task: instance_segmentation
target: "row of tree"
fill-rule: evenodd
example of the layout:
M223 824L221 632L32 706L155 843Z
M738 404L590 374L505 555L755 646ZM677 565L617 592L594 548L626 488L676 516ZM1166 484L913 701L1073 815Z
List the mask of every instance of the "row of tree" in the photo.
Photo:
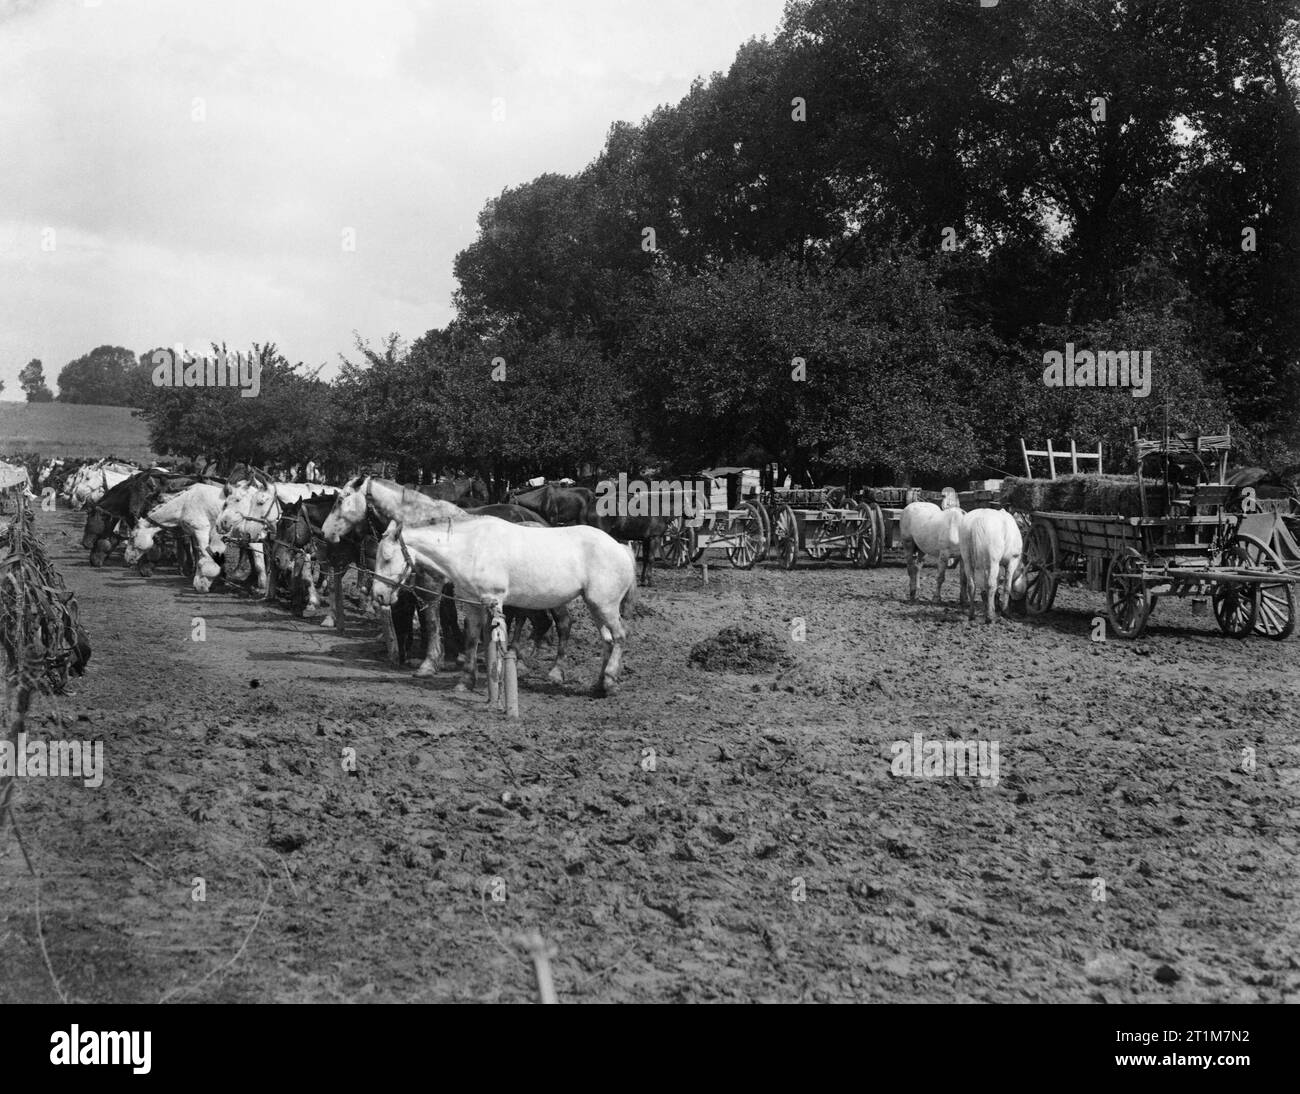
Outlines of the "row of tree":
M585 466L691 472L715 463L776 464L814 479L845 471L873 482L954 479L1016 469L1020 438L1102 440L1111 454L1125 453L1132 430L1233 428L1249 459L1277 466L1300 463L1300 119L1295 92L1300 0L1124 0L978 5L958 0L792 0L776 37L742 45L731 67L636 125L615 123L594 163L576 176L542 175L487 202L475 241L455 259L457 319L409 344L391 335L376 349L362 340L331 385L263 345L263 395L152 386L145 358L104 346L59 374L60 398L140 405L159 451L265 461L317 454L342 467L384 459L415 469L471 468L501 478L572 473ZM1124 390L1052 388L1043 384L1043 354L1065 347L1152 351L1153 387L1146 399Z

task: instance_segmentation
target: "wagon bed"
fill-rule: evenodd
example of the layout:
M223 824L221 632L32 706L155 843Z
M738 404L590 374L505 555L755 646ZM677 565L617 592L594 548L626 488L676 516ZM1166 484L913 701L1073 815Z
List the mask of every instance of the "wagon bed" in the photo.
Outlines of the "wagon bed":
M1141 635L1159 596L1168 595L1210 599L1221 632L1240 639L1253 633L1283 640L1294 631L1296 611L1295 585L1300 582L1300 557L1290 561L1279 549L1289 550L1285 526L1275 514L1249 514L1241 510L1241 491L1226 485L1202 485L1174 501L1169 516L1128 516L1035 510L1019 518L1027 527L1024 555L1027 587L1024 604L1030 615L1051 610L1059 584L1082 584L1105 593L1108 620L1119 637L1132 638Z

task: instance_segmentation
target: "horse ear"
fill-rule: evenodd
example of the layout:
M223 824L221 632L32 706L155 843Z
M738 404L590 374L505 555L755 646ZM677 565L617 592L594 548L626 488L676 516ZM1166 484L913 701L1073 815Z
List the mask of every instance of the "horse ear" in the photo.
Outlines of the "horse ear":
M402 533L402 521L393 518L389 523L384 533L386 537L395 538Z

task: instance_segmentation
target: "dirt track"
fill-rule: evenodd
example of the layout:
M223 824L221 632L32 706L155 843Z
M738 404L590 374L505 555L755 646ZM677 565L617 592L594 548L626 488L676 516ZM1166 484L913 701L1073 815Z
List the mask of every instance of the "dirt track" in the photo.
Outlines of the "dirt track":
M230 591L201 596L166 570L146 582L115 559L104 571L87 567L74 513L40 517L95 646L90 673L59 704L70 733L104 740L108 776L97 790L70 779L23 779L17 794L19 823L40 872L45 946L69 997L91 1001L528 1000L534 993L531 965L508 944L517 931L537 924L558 949L554 977L561 1000L1300 1001L1297 772L1300 639L1231 641L1183 604L1162 600L1142 641L1089 641L1100 595L1065 590L1044 620L969 624L953 605L907 604L901 566L863 573L840 564L740 573L714 562L707 587L696 571L660 571L633 621L623 693L601 702L584 694L597 669L597 639L579 604L575 619L574 682L556 687L536 671L521 682L522 721L511 724L453 689L452 672L428 682L386 667L373 623L356 623L345 638ZM37 943L32 882L11 835L0 841L0 1002L56 998ZM999 743L1000 782L891 776L891 741L925 737L991 738ZM784 661L758 673L706 671L690 663L691 648L732 623L777 636ZM28 735L56 736L42 703ZM806 619L806 642L788 641L791 617ZM207 642L191 642L191 617L206 619ZM1244 747L1255 748L1257 771L1240 770ZM342 770L343 749L356 749L356 773ZM207 901L191 900L193 878L204 878Z

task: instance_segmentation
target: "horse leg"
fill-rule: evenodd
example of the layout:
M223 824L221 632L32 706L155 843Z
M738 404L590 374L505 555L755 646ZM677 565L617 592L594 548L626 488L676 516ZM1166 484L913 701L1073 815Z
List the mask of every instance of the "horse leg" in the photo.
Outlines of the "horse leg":
M464 634L464 653L465 657L461 677L456 686L457 691L475 690L477 680L477 665L478 649L485 624L482 608L477 605L469 605L467 609Z
M597 697L614 695L618 689L618 678L621 668L622 646L626 633L620 614L621 598L612 600L612 604L598 603L588 593L584 593L584 600L599 630L603 645L601 669L592 692Z
M653 550L652 545L653 541L649 538L646 538L641 541L642 551L642 568L641 583L648 586L652 584L652 568Z
M902 548L905 556L909 582L908 599L914 601L917 597L920 573L919 553L914 542L905 538L902 543Z
M264 542L250 543L248 548L251 559L251 577L255 579L257 592L265 596L267 592L266 559L266 551Z
M197 592L206 593L210 590L213 582L222 572L221 565L216 562L212 549L212 530L207 521L194 526L188 530L195 548L195 568L193 586Z
M536 614L519 608L505 607L504 612L508 635L507 648L515 652L522 664L524 659L519 648L525 624Z
M554 683L563 683L565 678L562 662L571 630L572 622L567 607L561 607L553 610L551 614L554 620L557 635L556 652L553 666L548 674L548 678Z
M938 557L937 566L937 575L935 599L937 603L942 603L942 589L946 575L949 559L947 555L941 553Z
M994 558L989 561L987 571L983 576L987 584L984 591L985 605L985 623L994 623L994 609L999 581L1000 560Z
M391 621L394 635L395 655L394 663L398 668L405 664L411 649L413 638L413 624L417 603L412 593L407 588L400 588L390 611Z
M443 635L444 647L442 654L444 659L457 657L462 651L463 645L456 601L454 595L454 587L447 583L442 586L442 596L439 606L439 631Z
M533 625L532 633L533 645L532 657L540 658L540 651L543 640L547 638L555 618L554 611L532 611L527 614Z
M390 664L399 667L404 659L402 649L398 639L397 629L393 617L393 607L385 605L377 605L375 609L376 614L379 619L387 653L387 658Z
M431 594L432 598L427 595L420 595L419 615L422 633L425 639L425 656L416 671L417 676L426 677L436 675L441 666L443 655L443 646L440 628L440 614L444 599L440 582L434 591L427 588L428 582L421 582L417 579L416 587L420 594Z

